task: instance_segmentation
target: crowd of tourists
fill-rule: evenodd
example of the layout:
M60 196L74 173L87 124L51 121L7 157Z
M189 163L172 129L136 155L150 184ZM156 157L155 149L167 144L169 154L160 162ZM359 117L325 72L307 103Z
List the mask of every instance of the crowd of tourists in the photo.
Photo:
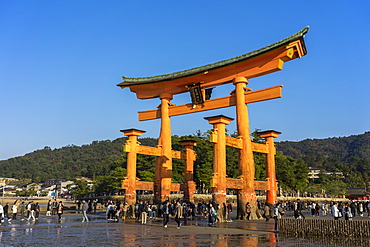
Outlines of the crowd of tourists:
M147 220L157 220L158 217L162 218L164 227L167 227L169 218L173 217L179 228L182 224L186 225L188 220L192 220L196 217L207 219L209 226L213 226L217 221L231 222L233 209L232 203L228 202L220 205L214 202L204 202L194 203L181 200L175 201L167 201L159 205L151 203L147 201L138 201L133 207L124 202L109 200L102 204L106 209L106 217L108 221L119 222L126 222L126 218L135 219L142 224L147 224ZM294 201L282 201L278 202L274 205L262 202L257 200L257 210L255 210L257 218L264 218L267 222L271 219L278 219L285 215L292 216L297 219L304 219L309 216L316 217L331 216L335 219L342 217L350 221L353 217L358 216L363 217L366 213L370 218L370 202L355 201L347 202L329 202L325 201L321 203L313 201L302 201L298 199ZM250 220L252 209L250 204L246 203L243 213L238 212L234 215L234 219L241 220ZM90 201L87 212L96 211L96 203ZM234 210L239 211L235 206Z
M38 202L23 200L16 200L12 205L8 202L4 205L0 204L0 222L2 223L6 221L10 222L15 220L26 221L24 220L31 221L36 221L39 219L41 210ZM58 215L58 220L62 220L61 219L63 212L64 206L62 201L57 202L56 200L52 201L50 199L47 205L47 210L45 216Z
M142 224L147 224L147 220L155 220L158 218L163 218L163 226L166 228L170 218L172 216L177 223L178 228L182 225L186 225L188 221L197 217L203 217L208 220L209 226L213 226L216 222L220 220L217 215L217 210L222 210L224 216L226 221L231 221L231 217L232 207L231 203L223 204L221 206L213 202L205 203L206 202L196 204L182 200L176 201L167 201L158 205L144 201L139 201L132 207L126 203L122 203L119 201L108 200L105 204L106 208L106 217L108 221L119 222L126 222L127 218L135 219Z

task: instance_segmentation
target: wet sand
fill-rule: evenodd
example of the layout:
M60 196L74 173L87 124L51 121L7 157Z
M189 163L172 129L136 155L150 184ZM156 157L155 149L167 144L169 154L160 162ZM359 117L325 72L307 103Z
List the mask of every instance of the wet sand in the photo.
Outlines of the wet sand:
M58 217L54 215L50 217L42 216L36 221L21 221L19 218L14 221L2 223L0 227L0 247L15 246L128 246L252 246L354 246L352 245L344 245L340 240L332 239L321 240L319 239L297 239L289 237L284 237L273 232L274 222L271 220L267 222L263 220L255 220L247 221L235 220L229 223L219 223L212 227L207 226L207 220L201 217L188 221L188 226L181 226L180 230L172 217L167 228L163 228L162 219L152 220L148 220L148 224L144 225L137 221L130 218L126 223L106 221L104 213L92 214L87 215L91 221L82 223L82 214L66 212L63 216L62 221L58 223ZM367 246L357 242L356 246ZM350 240L348 244L354 244Z

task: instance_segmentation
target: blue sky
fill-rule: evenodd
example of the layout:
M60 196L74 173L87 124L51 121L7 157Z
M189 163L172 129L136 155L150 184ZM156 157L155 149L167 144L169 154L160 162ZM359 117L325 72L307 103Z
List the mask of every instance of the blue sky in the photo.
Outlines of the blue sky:
M370 58L370 1L357 1L305 1L301 3L296 1L192 1L86 1L30 1L26 0L8 1L2 0L0 7L0 160L23 155L46 146L57 148L69 145L88 144L95 140L112 140L123 136L119 129L136 128L147 131L143 137L159 137L159 120L138 122L137 111L154 109L159 103L158 99L138 100L133 92L115 86L122 81L121 76L138 77L164 74L183 70L234 57L268 45L291 35L309 25L310 29L305 38L308 53L305 57L285 63L282 71L250 80L248 87L255 90L283 84L283 98L249 105L251 129L273 129L283 132L277 141L349 136L370 130L369 98ZM227 108L212 111L173 117L171 121L173 135L186 135L212 128L203 118L221 114L235 118L235 108ZM225 97L234 88L230 85L215 88L213 97ZM178 104L189 103L191 98L187 94L174 96L173 103ZM235 124L231 123L227 128L232 133L235 129Z

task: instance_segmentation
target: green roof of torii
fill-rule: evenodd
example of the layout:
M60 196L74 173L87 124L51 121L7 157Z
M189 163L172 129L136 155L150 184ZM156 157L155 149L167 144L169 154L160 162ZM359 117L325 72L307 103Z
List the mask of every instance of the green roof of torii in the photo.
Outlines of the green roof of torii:
M274 49L287 44L298 39L302 39L303 48L306 54L306 49L303 38L309 29L309 25L298 32L286 38L274 43L259 49L228 59L206 65L172 73L154 76L144 77L130 77L122 76L124 81L116 85L122 87L124 87L153 83L164 81L168 81L197 74L207 71L215 69L237 63L255 56L257 56Z

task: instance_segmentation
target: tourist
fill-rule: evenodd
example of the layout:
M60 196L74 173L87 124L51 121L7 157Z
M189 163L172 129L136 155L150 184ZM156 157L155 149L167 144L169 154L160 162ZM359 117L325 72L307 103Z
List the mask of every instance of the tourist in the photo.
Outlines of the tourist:
M84 200L82 200L82 222L85 222L85 220L88 224L89 220L87 216L88 205L86 201Z
M363 212L364 210L362 202L359 202L358 205L358 212L361 217L363 217Z
M88 202L88 208L87 212L90 213L91 213L93 209L92 202L90 199Z
M299 216L295 218L297 219L301 219L301 218L305 219L305 217L302 212L302 211L304 208L303 203L299 200L301 199L297 199L296 203L295 204L295 208L296 214Z
M116 201L116 207L114 209L114 213L115 219L113 219L117 222L119 222L119 220L121 216L120 217L121 213L121 203L120 201Z
M139 217L138 218L139 221L142 221L142 219L144 212L144 205L142 201L140 201L138 205L138 213Z
M187 225L187 220L188 216L191 216L191 210L187 202L185 200L182 204L182 214L184 221L184 225Z
M214 207L212 203L209 204L208 214L209 222L209 226L211 226L215 224L217 215L217 211Z
M338 204L339 203L335 202L331 209L332 215L334 218L334 220L338 220L340 217L340 212L338 208Z
M344 216L345 220L352 220L352 215L351 210L348 203L346 203L343 212L344 210Z
M314 217L315 217L315 211L316 203L314 202L310 202L310 207L309 205L311 212L311 216Z
M18 202L16 200L12 206L12 220L16 220L16 218L18 210L18 204L17 206Z
M98 199L95 199L93 202L93 206L94 214L96 214L97 207L98 201Z
M251 207L248 201L246 204L246 210L245 208L246 212L246 219L249 220L250 220L251 211Z
M271 207L269 206L273 206L269 203L267 201L264 206L264 211L263 216L267 222L268 221L269 221L271 213L270 214L271 210Z
M9 218L9 203L5 203L7 204L3 207L4 215L4 220L5 218L8 219L8 221L11 221L11 218Z
M273 217L275 222L274 231L277 232L278 230L278 221L281 217L282 214L283 216L282 209L280 207L280 203L277 203L273 209L272 212L272 217Z
M227 218L228 222L232 222L231 216L232 210L232 204L229 202L228 201L227 208Z
M108 220L114 221L115 219L116 208L116 204L112 201L111 201L108 207L109 211L108 215L109 214ZM87 213L88 211L88 204L86 201L87 209Z
M317 216L318 217L320 213L320 207L319 203L316 203L315 208L315 216Z
M63 212L64 206L61 200L57 205L57 209L56 212L57 210L58 219L59 223L61 221Z
M157 209L158 211L157 205L153 204L154 205L151 205L152 214L152 218L155 219L157 218Z
M3 207L0 203L0 221L1 223L4 222L4 212Z
M169 201L166 201L164 205L163 206L163 211L162 209L163 217L163 224L166 229L167 227L167 226L169 219L170 210L169 205Z
M38 202L36 202L35 205L35 219L38 220L40 212L40 206Z
M54 201L52 203L52 213L50 214L55 215L56 215L57 211L57 208L58 204L56 199L54 199Z
M324 201L321 206L321 208L322 216L326 216L327 212L327 206L326 208L327 204L326 201Z
M52 203L50 199L47 204L46 216L51 216L51 213Z
M29 201L31 202L27 205L28 215L29 215L27 220L29 221L32 218L33 221L35 221L35 215L34 217L35 207L35 203L34 205L33 201Z
M352 216L355 217L356 215L356 209L357 207L356 202L352 201L351 202L349 206L351 210Z
M29 207L30 203L29 200L26 205L26 211L27 213L26 218L28 219L30 215L30 210L29 209L30 205Z
M142 205L139 209L141 212L141 223L143 224L147 224L148 210L148 206L149 206L147 202L139 204Z
M128 211L129 207L127 203L128 202L126 202L123 207L122 210L122 219L125 224L126 220L126 219L128 215Z
M180 229L181 225L181 221L179 220L183 217L182 213L183 215L183 209L180 203L181 202L177 202L175 208L175 220L177 224L177 229Z

